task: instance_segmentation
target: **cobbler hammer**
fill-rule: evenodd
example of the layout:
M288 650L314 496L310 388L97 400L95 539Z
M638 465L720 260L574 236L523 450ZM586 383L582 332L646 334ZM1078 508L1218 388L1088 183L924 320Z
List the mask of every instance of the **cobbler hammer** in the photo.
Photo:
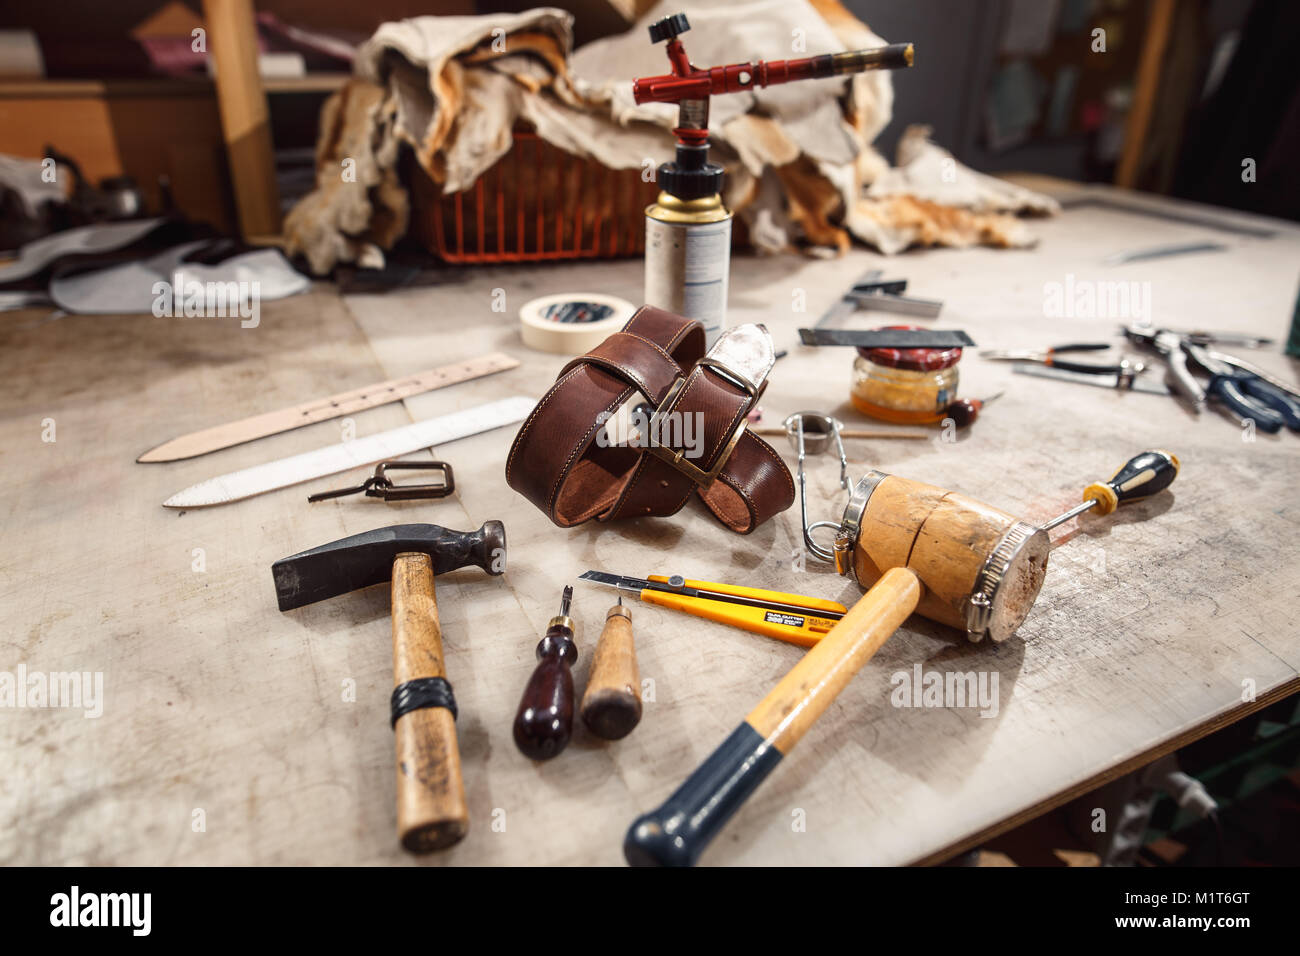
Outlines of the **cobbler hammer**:
M446 677L434 581L435 575L474 565L495 576L505 571L506 538L503 524L493 519L474 532L460 532L429 524L396 525L348 537L277 561L272 568L280 611L286 611L391 579L394 676L391 711L396 744L397 818L400 841L409 852L424 852L449 846L460 840L468 829L468 815L455 728L456 706L451 686Z

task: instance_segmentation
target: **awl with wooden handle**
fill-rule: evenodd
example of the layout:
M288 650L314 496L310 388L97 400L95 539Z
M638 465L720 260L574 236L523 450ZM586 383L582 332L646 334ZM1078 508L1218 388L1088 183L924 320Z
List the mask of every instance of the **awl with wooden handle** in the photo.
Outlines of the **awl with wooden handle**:
M642 716L639 674L631 621L631 612L623 606L620 594L618 603L607 612L605 624L594 654L587 687L581 702L580 712L584 723L591 732L604 739L615 740L623 738L635 728Z

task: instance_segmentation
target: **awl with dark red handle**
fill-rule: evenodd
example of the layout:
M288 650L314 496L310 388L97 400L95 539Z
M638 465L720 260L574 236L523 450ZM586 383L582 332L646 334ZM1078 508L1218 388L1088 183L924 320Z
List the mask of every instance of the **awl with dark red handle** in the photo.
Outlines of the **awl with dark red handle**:
M577 658L577 648L573 638L575 625L569 615L573 588L567 585L563 591L560 612L548 622L546 633L536 648L538 663L525 688L513 726L514 739L520 751L534 760L545 760L555 757L565 749L571 737L574 712L574 685L571 668Z

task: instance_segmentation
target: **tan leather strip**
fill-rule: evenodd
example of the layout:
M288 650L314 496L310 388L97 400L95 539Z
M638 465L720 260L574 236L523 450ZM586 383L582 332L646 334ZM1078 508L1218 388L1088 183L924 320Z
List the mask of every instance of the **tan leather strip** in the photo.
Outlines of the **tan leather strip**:
M191 433L168 441L142 454L137 462L162 462L186 459L329 419L352 414L418 394L517 367L520 361L501 353L492 353L345 392Z

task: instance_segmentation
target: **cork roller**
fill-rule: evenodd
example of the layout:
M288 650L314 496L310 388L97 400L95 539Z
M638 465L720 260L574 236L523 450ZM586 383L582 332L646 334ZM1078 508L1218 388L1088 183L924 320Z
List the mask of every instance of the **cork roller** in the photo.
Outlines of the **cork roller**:
M1025 619L1043 583L1050 546L1048 536L1007 513L966 496L898 476L886 476L875 486L862 513L860 530L853 548L853 573L864 588L874 585L888 569L904 567L914 571L923 589L915 613L965 631L976 641L986 633L996 642L1012 636ZM981 580L989 580L987 623L980 629L971 627L978 603Z

